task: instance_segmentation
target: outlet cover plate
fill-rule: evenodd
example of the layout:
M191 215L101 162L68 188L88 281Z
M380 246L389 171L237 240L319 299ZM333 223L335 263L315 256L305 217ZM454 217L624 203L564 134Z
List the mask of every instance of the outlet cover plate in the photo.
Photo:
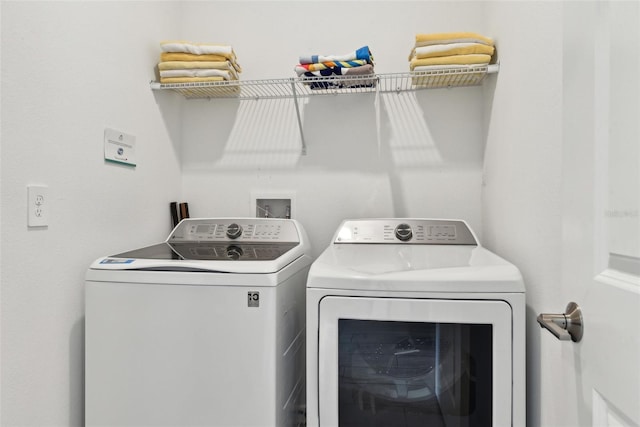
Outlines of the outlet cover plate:
M48 187L43 185L27 185L28 195L28 227L45 227L49 225L49 217L51 206L48 191Z

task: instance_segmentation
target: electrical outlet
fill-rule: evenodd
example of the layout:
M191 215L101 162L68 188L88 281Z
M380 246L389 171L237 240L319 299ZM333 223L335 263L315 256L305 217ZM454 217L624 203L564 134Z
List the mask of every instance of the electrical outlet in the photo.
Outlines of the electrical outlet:
M44 227L48 226L49 219L50 203L48 196L48 187L41 185L27 185L28 193L28 227Z

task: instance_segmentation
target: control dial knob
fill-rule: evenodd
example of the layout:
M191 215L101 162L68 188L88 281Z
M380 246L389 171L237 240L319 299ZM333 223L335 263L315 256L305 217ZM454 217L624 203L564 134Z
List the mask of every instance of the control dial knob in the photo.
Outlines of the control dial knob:
M241 226L235 223L232 223L227 227L226 234L228 238L232 239L236 239L242 235L243 230Z
M411 240L412 236L412 230L410 225L403 223L404 224L399 224L395 229L395 237L402 241L407 241Z

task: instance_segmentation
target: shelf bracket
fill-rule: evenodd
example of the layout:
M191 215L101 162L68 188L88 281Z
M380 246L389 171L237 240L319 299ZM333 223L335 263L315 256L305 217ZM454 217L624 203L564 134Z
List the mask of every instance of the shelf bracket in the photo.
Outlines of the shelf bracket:
M296 115L300 134L301 140L301 145L302 147L301 152L302 156L307 154L306 145L301 118L299 105L298 102L298 98L296 90L295 81L294 79L290 79L291 84L292 88L293 99L296 111Z

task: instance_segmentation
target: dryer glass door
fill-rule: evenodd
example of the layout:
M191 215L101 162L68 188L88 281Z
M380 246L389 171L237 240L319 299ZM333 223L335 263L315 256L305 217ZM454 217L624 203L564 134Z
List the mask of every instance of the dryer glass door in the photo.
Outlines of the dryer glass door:
M385 425L402 426L485 427L493 425L511 425L511 364L511 308L504 301L489 301L340 297L326 297L320 302L319 359L319 405L320 425L347 427Z

